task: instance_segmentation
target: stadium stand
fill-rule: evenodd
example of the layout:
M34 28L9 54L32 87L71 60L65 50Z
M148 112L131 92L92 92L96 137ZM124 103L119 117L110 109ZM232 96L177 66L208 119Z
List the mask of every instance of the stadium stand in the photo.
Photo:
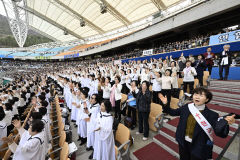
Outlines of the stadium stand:
M72 159L121 160L205 160L209 159L218 160L240 160L240 144L239 140L240 128L240 64L240 26L239 22L240 14L240 0L174 0L170 1L162 0L124 0L120 1L100 0L91 1L85 0L72 0L68 2L57 0L53 2L43 0L41 1L29 1L25 4L14 0L9 4L3 0L3 5L17 4L17 8L25 11L29 17L28 25L54 41L49 43L37 44L29 47L9 48L0 49L0 159L6 160L13 159L21 160L27 158L19 158L19 153L23 156L35 154L36 148L39 154L33 158L42 157L38 160L53 159L68 160ZM22 126L29 137L25 144L34 143L34 136L40 139L36 147L30 147L31 152L18 148L23 147L21 142L25 139L15 122L11 125L12 120L22 120ZM37 118L46 127L35 135L30 135ZM16 145L18 154L14 153L12 145ZM44 142L40 140L43 134ZM12 143L12 136L15 143ZM20 42L16 39L20 47Z

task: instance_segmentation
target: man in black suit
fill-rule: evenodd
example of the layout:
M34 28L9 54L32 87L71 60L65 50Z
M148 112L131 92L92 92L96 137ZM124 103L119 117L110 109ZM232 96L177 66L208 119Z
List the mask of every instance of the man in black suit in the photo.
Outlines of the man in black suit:
M217 136L224 138L228 136L229 128L229 124L233 124L235 121L235 115L219 118L219 114L211 110L205 105L212 100L212 93L208 90L202 87L201 87L194 89L193 94L193 103L184 105L183 107L176 109L171 109L167 102L167 97L163 97L163 95L159 93L159 97L162 102L163 110L164 113L168 113L172 116L180 116L179 125L178 123L176 134L176 140L179 144L179 148L180 160L203 160L212 159L212 154L213 144L212 140L203 128L203 125L200 126L196 120L198 115L193 116L193 113L189 110L190 105L194 105L196 110L198 110L202 117L200 116L203 120L205 118L208 123L209 123L211 128Z
M230 65L232 64L231 53L229 50L230 49L230 45L224 45L223 48L224 50L221 54L220 52L219 59L220 57L219 64L219 73L220 79L218 80L226 80L228 79L229 69ZM225 67L225 74L224 79L222 74L223 72L223 70Z

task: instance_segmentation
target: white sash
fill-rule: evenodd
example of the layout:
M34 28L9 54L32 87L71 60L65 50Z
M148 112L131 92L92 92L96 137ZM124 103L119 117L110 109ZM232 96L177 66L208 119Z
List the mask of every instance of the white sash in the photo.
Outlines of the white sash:
M208 136L209 137L211 141L213 141L212 132L213 134L212 130L212 126L211 125L201 113L194 105L194 103L190 103L192 104L188 104L188 106L189 110L197 122Z

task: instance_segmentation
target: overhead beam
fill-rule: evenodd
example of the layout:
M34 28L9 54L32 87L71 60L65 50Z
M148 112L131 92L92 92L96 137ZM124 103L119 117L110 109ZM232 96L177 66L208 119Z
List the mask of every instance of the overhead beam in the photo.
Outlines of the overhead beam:
M82 37L78 34L70 30L64 26L56 22L44 15L40 13L35 10L34 10L31 8L26 6L26 7L17 6L19 7L36 16L43 20L44 20L53 25L57 27L58 28L62 29L63 31L65 30L71 35L79 39L82 39L83 41L83 37Z
M106 32L99 27L87 19L71 8L62 2L58 0L54 0L54 2L55 2L64 8L68 10L80 19L81 17L85 22L86 24L94 30L101 34L105 33Z
M54 41L60 41L58 39L44 32L43 32L36 28L30 25L29 24L29 28L32 30L33 30L38 33L41 34L41 35L46 37Z
M100 5L100 3L104 3L107 7L107 11L111 14L117 19L123 23L125 26L126 24L126 26L131 24L131 22L124 16L112 6L105 0L102 0L98 1L100 0L96 0L94 1Z
M168 7L161 1L163 0L151 0L154 5L159 9L157 10L164 10Z

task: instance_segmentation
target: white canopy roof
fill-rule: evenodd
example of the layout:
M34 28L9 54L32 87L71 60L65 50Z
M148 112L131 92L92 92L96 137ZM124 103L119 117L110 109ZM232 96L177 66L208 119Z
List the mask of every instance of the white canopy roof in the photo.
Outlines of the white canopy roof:
M130 25L134 23L152 15L160 10L164 10L182 0L26 0L27 3L26 10L28 10L28 15L29 25L33 28L50 36L60 41L69 41L79 39L83 39L100 34L100 35L119 28ZM107 12L103 14L100 13L100 4L105 4L107 8ZM80 27L80 19L84 20L87 25L83 27ZM64 35L63 32L64 30L68 31L68 35Z

